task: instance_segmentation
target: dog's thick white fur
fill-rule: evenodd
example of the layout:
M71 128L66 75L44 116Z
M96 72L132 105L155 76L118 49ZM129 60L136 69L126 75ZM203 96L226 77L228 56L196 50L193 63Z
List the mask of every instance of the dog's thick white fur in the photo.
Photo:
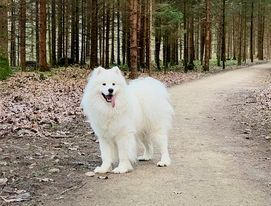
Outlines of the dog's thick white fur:
M114 67L111 69L106 69L99 67L92 72L85 89L81 105L89 123L98 137L99 141L102 161L102 165L93 170L97 173L105 173L111 171L113 163L118 162L118 166L111 172L116 173L124 173L133 170L132 164L137 160L151 160L153 153L153 143L157 143L161 153L161 160L156 164L159 166L167 166L171 163L168 151L168 130L170 129L173 112L172 107L169 102L169 95L164 85L160 82L150 77L134 80L127 84L126 81L118 67ZM137 157L136 146L137 142L141 142L144 147L144 155Z

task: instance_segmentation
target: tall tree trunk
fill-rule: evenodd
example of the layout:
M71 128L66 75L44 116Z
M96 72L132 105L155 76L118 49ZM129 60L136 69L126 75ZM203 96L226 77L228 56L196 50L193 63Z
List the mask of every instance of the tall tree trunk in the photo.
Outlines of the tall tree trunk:
M246 26L247 20L247 16L246 9L247 11L247 6L246 2L244 2L244 6L243 17L242 16L243 22L243 47L242 58L243 62L246 62L247 54L247 24Z
M48 31L46 31L48 36L48 49L49 61L49 65L52 66L52 46L51 48L52 42L52 38L51 34L52 36L51 30L52 32L51 24L52 20L51 22L50 7L51 2L50 0L47 6L48 13L47 18L47 23ZM31 50L32 52L32 49Z
M258 16L258 58L259 60L263 60L264 57L263 52L264 35L264 29L265 13L264 15L265 11L265 7L263 6L261 1L259 1Z
M221 56L222 52L221 50L222 46L221 48L222 42L222 19L220 15L219 17L219 22L217 28L216 34L217 38L216 37L217 41L216 55L217 57L217 66L220 67L221 65Z
M69 41L69 31L70 25L69 21L70 11L70 0L65 0L64 11L65 11L64 14L65 12L64 18L66 22L65 25L65 32L63 30L63 33L65 33L65 50L64 49L65 55L65 67L69 66L68 65L68 51L69 47L68 49Z
M97 52L98 50L98 39L97 41L98 36L98 32L97 28L98 24L97 13L98 12L97 5L97 0L92 0L92 11L91 17L92 21L91 28L91 48L90 63L90 67L93 68L97 66L98 64Z
M251 11L250 26L250 58L252 63L254 61L254 57L253 44L253 40L254 34L253 36L254 24L254 1L252 0L251 5Z
M56 64L56 14L55 16L56 8L56 0L51 0L51 18L52 30L48 32L51 32L52 42L51 46L52 54L52 63L51 61L52 66L55 66Z
M222 10L222 45L221 52L222 64L222 68L225 69L225 63L226 59L225 54L226 53L225 50L226 45L225 38L226 33L225 32L225 0L221 0L223 1Z
M46 0L40 0L40 13L39 17L40 21L40 38L39 59L39 66L41 71L45 71L49 70L49 67L47 66L46 57Z
M238 29L236 28L236 24L235 17L237 16L233 16L232 19L232 23L233 21L232 26L232 34L233 38L232 40L233 42L232 47L233 45L232 51L233 49L233 60L236 60L236 52L237 42L236 40L237 38L235 34L235 29Z
M127 23L126 28L127 28L126 41L126 58L127 60L126 61L129 69L130 67L131 69L131 44L130 44L131 42L130 37L131 39L130 35L130 31L129 28L130 30L129 26L131 26L127 24L129 24L129 21L125 22Z
M129 78L133 79L137 77L137 37L137 13L138 7L137 9L138 4L137 0L129 0L129 10L130 14L129 18L130 22L130 71Z
M20 24L19 22L20 26L20 65L22 70L25 70L26 66L26 33L26 2L25 0L21 0L20 3Z
M200 48L199 50L200 42L200 17L197 17L197 21L196 25L197 24L196 28L195 37L196 42L195 45L195 59L198 60L200 59L200 52L199 54Z
M75 12L75 63L79 63L79 4L80 6L79 0L74 0L76 1L75 3L76 7ZM81 0L80 2L82 2Z
M86 38L85 31L85 25L86 27L85 23L86 19L85 8L85 4L86 4L85 0L82 0L81 7L81 55L80 64L83 65L85 64L85 36Z
M187 0L184 0L184 7L183 14L184 28L185 32L184 33L184 59L183 63L185 73L186 72L188 71L188 65L187 67L188 61L188 43L187 28Z
M205 45L205 52L204 61L203 70L205 71L209 71L209 63L210 57L211 51L210 53L211 47L210 49L211 43L210 44L211 38L211 0L205 0L206 12L206 28Z
M227 31L227 59L230 59L232 56L232 33L230 29L231 27L230 23L229 23Z
M146 19L146 69L150 75L151 71L151 65L150 67L151 59L151 28L152 11L151 4L152 6L152 2L151 0L147 0Z
M15 67L16 65L16 29L15 12L16 12L15 7L16 4L15 4L14 0L12 0L11 3L11 32L10 49L10 63L12 67ZM0 23L2 25L4 25L4 27L3 31L6 31L7 31L7 29L5 30L5 27L4 23ZM6 18L2 17L1 16L0 21L5 19ZM5 41L6 43L9 41ZM0 45L2 45L1 42ZM7 24L6 25L7 27Z
M143 0L142 2L141 0L141 5L138 6L141 7L141 14L137 16L140 16L140 18L138 18L139 22L137 23L139 23L138 30L139 28L138 34L139 50L138 48L139 54L139 65L141 68L145 68L145 56L146 36L146 8L147 0Z
M102 37L103 30L102 26L99 26L99 31L98 35L99 41L99 63L98 64L102 65L103 64L102 60L103 52L103 47L102 49L103 43L103 35Z
M120 55L120 0L117 0L117 64L119 65L121 64Z
M111 23L112 21L111 25L112 23L111 28L111 64L114 64L115 62L115 38L114 40L115 34L115 30L114 32L115 26L115 5L114 7L115 1L113 1L112 6L112 19Z
M39 60L39 21L40 23L39 16L39 0L36 0L35 3L36 16L35 23L36 29L35 27L35 31L36 37L35 35L36 45L36 61L38 64Z
M109 43L110 35L109 37L110 33L110 5L109 0L106 4L106 8L107 6L106 11L106 35L105 50L105 67L108 68L109 68Z
M127 57L126 51L128 50L127 47L127 36L129 35L127 35L129 31L127 27L128 26L127 19L128 15L127 17L127 11L126 13L127 7L127 3L125 0L124 5L124 10L122 12L122 64L125 64L126 62L126 55Z
M203 65L204 59L205 42L206 31L205 24L206 20L205 17L202 21L201 19L201 23L200 38L200 57L201 65Z
M243 25L242 21L243 5L243 0L241 3L240 13L239 11L238 20L238 24L239 28L238 35L238 58L237 56L238 65L241 65L242 61L242 41L243 27L242 29Z
M86 37L86 59L90 59L90 41L91 25L91 12L88 11L92 11L92 8L91 3L93 3L89 0L87 2L86 14L87 12L87 19L86 28L87 26L86 31L87 29L86 34L87 32Z
M102 40L101 38L102 42L102 53L101 64L104 68L105 66L105 40L106 24L106 20L105 22L106 17L105 6L106 8L105 1L106 0L102 0L102 18L103 16L102 21Z
M57 16L58 24L58 28L57 45L57 56L58 62L63 56L63 43L62 45L63 39L62 40L63 36L62 31L63 21L62 15L63 9L63 0L57 0L58 2L57 7L58 5Z
M0 35L0 58L2 58L6 60L4 61L8 61L8 8L8 1L6 0L0 2L0 30L1 28Z
M156 18L154 23L155 25L155 62L157 66L157 69L160 70L161 70L160 65L160 56L161 40L161 23L159 18Z
M179 59L182 63L182 58L183 54L182 49L183 51L183 42L182 37L180 37L179 46L179 51L180 55Z
M189 37L189 59L188 68L189 70L193 70L194 68L194 63L193 63L195 58L195 54L194 39L194 16L192 12L194 11L191 11L189 23L189 30L188 35L189 35L188 39Z

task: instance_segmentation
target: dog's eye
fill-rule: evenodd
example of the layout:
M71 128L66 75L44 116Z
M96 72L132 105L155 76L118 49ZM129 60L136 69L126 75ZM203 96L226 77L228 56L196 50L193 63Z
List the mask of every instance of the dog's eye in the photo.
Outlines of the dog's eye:
M106 83L101 84L104 86L106 86Z
M115 86L115 83L112 83L113 86Z

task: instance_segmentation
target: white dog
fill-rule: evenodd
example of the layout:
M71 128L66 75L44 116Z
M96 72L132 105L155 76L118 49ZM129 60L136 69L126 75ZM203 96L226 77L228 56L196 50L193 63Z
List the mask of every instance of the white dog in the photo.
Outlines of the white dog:
M105 173L111 171L113 162L119 162L117 167L111 172L116 173L124 173L133 170L132 164L136 161L136 144L138 140L144 145L144 154L137 158L139 160L151 160L153 153L152 143L155 142L159 146L161 153L161 160L156 164L159 166L167 166L171 163L168 151L168 130L170 130L173 110L169 102L168 92L162 83L150 77L141 79L134 80L127 84L118 67L114 67L107 70L101 67L97 67L92 73L85 89L81 105L86 116L99 140L102 161L102 165L98 167L93 171L96 173Z

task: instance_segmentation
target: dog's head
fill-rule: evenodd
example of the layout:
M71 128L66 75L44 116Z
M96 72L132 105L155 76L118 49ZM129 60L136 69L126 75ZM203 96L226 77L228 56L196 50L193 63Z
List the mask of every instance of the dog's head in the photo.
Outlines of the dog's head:
M117 66L116 66L111 69L105 69L101 67L95 68L91 76L90 81L92 81L93 89L95 93L107 103L112 105L112 107L114 107L116 98L121 91L122 89L126 87L126 82L120 70Z

